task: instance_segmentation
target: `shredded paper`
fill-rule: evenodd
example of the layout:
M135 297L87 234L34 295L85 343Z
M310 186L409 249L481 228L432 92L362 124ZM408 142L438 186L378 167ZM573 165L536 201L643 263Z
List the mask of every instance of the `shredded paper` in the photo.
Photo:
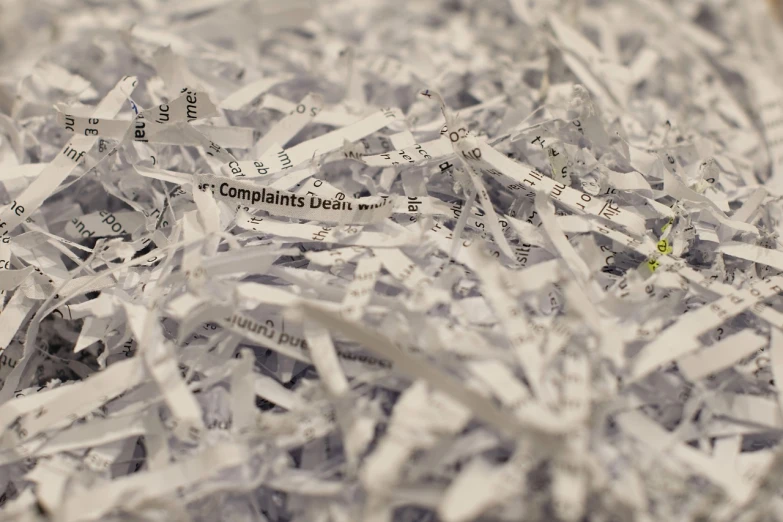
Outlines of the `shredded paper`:
M151 0L0 0L0 520L24 522L251 522L687 521L748 522L783 520L783 93L783 27L779 3L759 0Z

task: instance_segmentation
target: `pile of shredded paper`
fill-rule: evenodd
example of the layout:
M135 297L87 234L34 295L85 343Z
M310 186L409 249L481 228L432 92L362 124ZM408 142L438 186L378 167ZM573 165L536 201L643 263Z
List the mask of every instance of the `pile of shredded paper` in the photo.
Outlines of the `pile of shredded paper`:
M1 0L0 16L0 519L7 521L293 522L652 521L762 522L783 519L783 200L783 31L769 2L756 0L201 0Z

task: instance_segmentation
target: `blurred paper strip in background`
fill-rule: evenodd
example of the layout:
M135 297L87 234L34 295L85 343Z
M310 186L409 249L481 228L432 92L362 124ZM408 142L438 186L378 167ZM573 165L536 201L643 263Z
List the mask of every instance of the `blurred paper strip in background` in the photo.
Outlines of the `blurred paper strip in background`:
M779 22L783 21L783 0L767 0L768 3L772 12L775 17L775 19Z

